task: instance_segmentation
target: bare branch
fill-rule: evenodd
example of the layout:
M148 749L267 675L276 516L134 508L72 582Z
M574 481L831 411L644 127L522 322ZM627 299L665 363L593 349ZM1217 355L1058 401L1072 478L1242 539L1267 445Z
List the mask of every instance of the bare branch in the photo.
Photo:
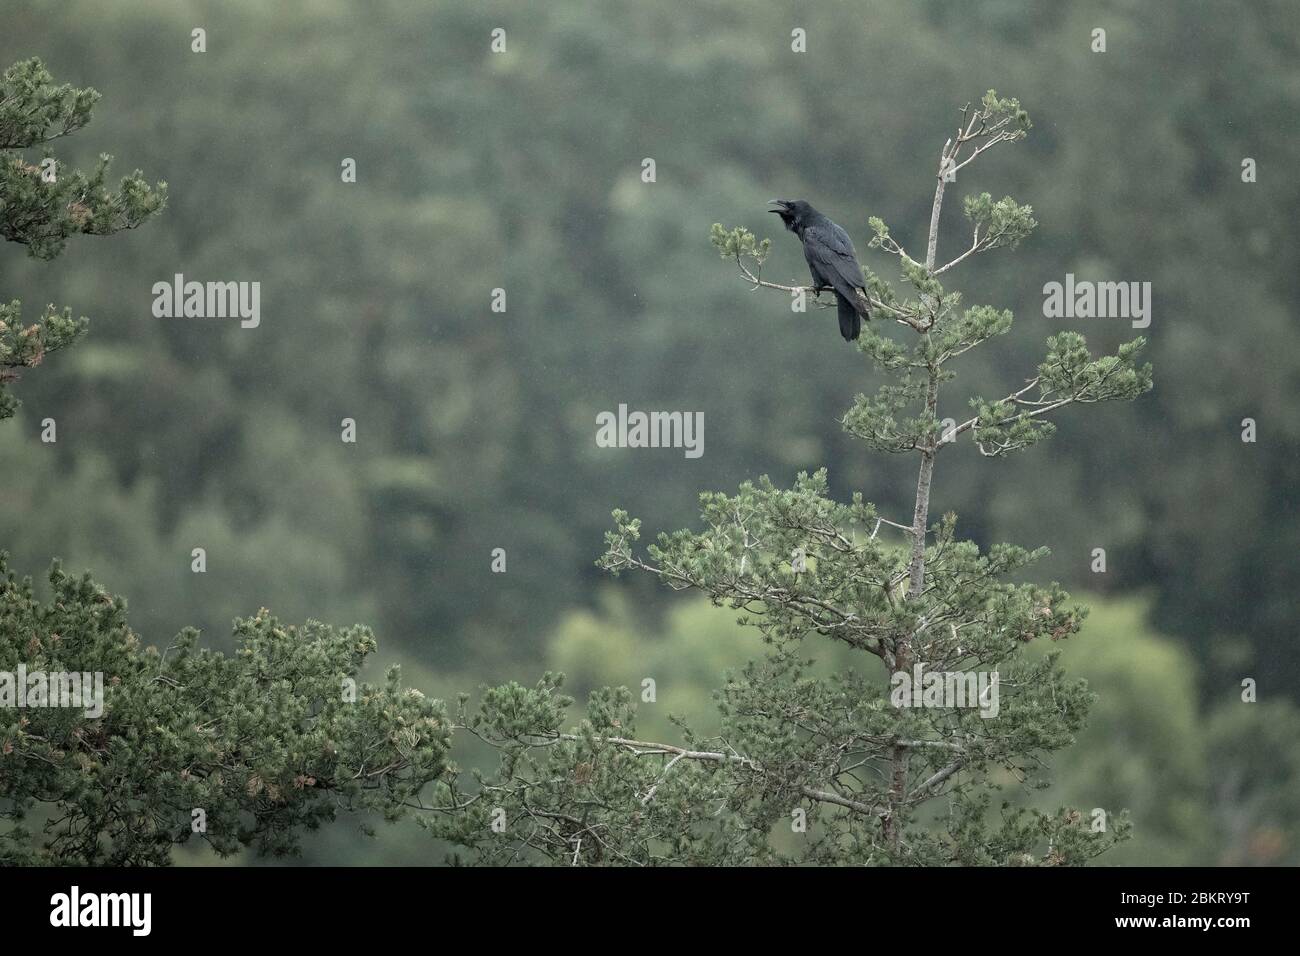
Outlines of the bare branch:
M694 751L668 744L622 738L596 737L598 741L631 749L639 755L676 754L668 766L682 758L694 760L738 765L761 774L765 772L761 766L751 759L739 755L705 751ZM802 795L815 801L829 803L866 815L880 816L888 811L836 793L807 786L799 786L799 791ZM571 734L554 734L555 738L572 741L581 741L587 738ZM642 802L646 804L657 788L657 784Z
M764 280L747 267L739 256L734 259L744 279L752 285L751 292L759 287L782 291L792 294L797 292L810 293L815 296L821 290L817 287L811 286L785 285ZM916 329L920 328L919 321L910 317L908 312L867 295L866 300L873 311L879 311L893 316L898 323ZM829 301L825 307L830 308Z

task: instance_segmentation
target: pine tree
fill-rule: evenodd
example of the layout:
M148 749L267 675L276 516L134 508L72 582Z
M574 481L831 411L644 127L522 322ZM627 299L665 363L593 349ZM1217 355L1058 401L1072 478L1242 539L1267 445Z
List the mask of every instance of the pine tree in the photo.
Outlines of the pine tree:
M959 537L954 514L931 521L931 480L940 455L967 435L983 456L1006 456L1052 435L1048 415L1070 405L1133 399L1152 387L1150 366L1138 364L1141 338L1097 359L1073 331L1051 336L1036 374L1000 399L971 398L971 414L945 427L940 401L956 358L1010 329L1012 313L986 305L966 306L940 279L980 254L1020 244L1035 228L1031 207L984 193L964 200L971 244L949 263L936 265L940 215L947 186L986 150L1025 138L1032 124L1018 102L990 93L961 112L961 123L941 151L925 255L914 260L878 218L868 248L896 258L909 295L868 271L866 282L876 320L864 328L860 348L887 380L872 397L857 395L841 423L871 450L919 459L913 515L899 522L883 515L859 493L846 503L829 499L826 473L800 474L791 489L765 479L701 497L702 530L664 534L640 553L641 522L618 509L599 565L616 575L634 569L738 611L765 645L765 655L734 673L716 693L722 733L704 740L684 726L677 744L637 739L632 695L626 688L598 690L578 727L570 728L562 675L547 674L532 688L513 683L487 690L477 709L461 700L459 724L500 752L500 767L469 792L444 782L424 823L436 834L495 864L526 859L572 864L752 863L1050 865L1083 863L1128 834L1125 815L1067 809L1045 814L1004 796L996 811L992 801L1006 786L1038 787L1043 757L1068 746L1086 718L1091 695L1062 672L1055 652L1026 654L1028 644L1063 641L1078 632L1086 613L1061 588L1009 580L1047 552L1000 544L985 550ZM761 278L771 241L716 224L712 243L751 286L799 296L814 290ZM862 666L826 680L809 674L810 659L828 640L861 652ZM887 324L912 338L910 344L886 335ZM965 700L957 692L973 678L977 689Z
M51 598L39 600L29 579L17 579L0 553L0 861L10 865L167 865L175 846L200 840L222 856L250 846L270 855L294 854L304 830L314 830L342 812L367 811L394 820L429 781L445 772L451 729L441 704L402 686L395 666L380 687L359 683L355 676L377 645L364 626L338 630L311 620L303 626L285 625L265 610L234 623L237 651L230 657L198 647L198 632L189 628L163 649L145 645L128 625L125 602L86 577L74 578L55 565L50 574ZM18 706L18 677L30 687L58 675L102 675L102 700L90 707L35 705ZM30 816L39 826L39 836L25 824Z
M346 811L368 811L394 820L429 781L445 773L451 730L442 704L401 686L397 667L378 688L356 678L376 644L370 629L283 625L266 610L235 622L233 657L198 648L198 632L189 628L162 650L144 644L128 623L125 603L86 576L75 578L53 564L48 602L37 598L30 578L18 579L0 551L0 864L165 865L174 847L195 838L224 856L249 846L276 856L297 852L301 835ZM98 93L54 84L38 59L8 68L0 85L0 217L0 234L42 260L58 256L70 235L109 235L141 225L164 207L165 184L149 187L137 170L112 192L104 185L110 158L104 155L93 174L65 173L47 149L43 163L31 164L15 151L49 143L86 125ZM0 418L11 417L18 402L3 390L19 368L39 365L45 353L68 346L85 331L86 323L50 306L34 324L23 328L18 301L0 308ZM77 689L52 706L57 688Z
M55 157L50 144L87 126L99 95L95 90L55 84L40 60L35 58L9 66L0 77L0 238L26 246L31 257L50 261L62 252L69 237L76 235L106 236L140 226L163 208L166 200L165 182L150 188L139 170L122 179L115 191L105 186L112 157L104 154L91 174L66 169ZM46 354L69 346L87 330L86 318L74 319L71 309L50 305L30 324L24 325L20 299L0 305L0 419L12 417L19 403L6 389L22 369L40 365ZM43 147L40 161L30 162L22 152Z

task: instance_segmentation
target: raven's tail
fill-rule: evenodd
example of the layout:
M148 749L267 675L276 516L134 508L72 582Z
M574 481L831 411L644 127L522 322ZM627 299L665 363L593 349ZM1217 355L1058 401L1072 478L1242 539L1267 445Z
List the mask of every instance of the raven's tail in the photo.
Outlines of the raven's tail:
M856 303L837 291L837 307L840 333L846 341L853 341L859 338L862 318L867 309L865 303ZM859 312L860 307L864 312Z

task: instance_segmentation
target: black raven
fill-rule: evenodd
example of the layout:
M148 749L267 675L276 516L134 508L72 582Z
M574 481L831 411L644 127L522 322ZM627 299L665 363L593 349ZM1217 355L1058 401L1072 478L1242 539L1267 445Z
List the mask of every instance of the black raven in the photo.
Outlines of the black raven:
M807 201L774 199L769 201L780 208L768 210L779 215L787 228L800 238L816 292L826 288L833 289L837 299L839 326L842 337L848 342L859 338L862 319L870 319L862 271L850 238L845 230L817 211Z

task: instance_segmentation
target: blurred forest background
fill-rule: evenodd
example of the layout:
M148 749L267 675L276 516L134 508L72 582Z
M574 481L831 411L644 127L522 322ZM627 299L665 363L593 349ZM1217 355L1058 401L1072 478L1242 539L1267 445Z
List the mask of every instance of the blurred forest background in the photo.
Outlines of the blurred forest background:
M1107 863L1300 863L1300 648L1295 635L1300 574L1300 331L1300 179L1300 9L1292 2L951 2L774 4L621 0L601 4L368 0L60 2L5 0L0 11L0 65L39 55L58 79L104 95L89 129L58 144L58 156L87 168L101 151L170 185L169 209L144 229L109 242L79 239L54 263L0 249L0 295L90 316L91 335L22 378L19 417L0 428L0 547L37 578L55 555L127 597L135 629L159 645L188 624L225 647L231 619L267 605L283 618L372 623L380 639L379 665L401 660L409 682L439 695L561 667L577 690L656 678L661 700L640 712L651 738L672 710L701 718L723 673L759 651L729 613L594 569L611 507L625 507L656 531L692 524L697 493L767 473L780 483L825 464L838 497L860 490L888 515L910 516L913 466L865 454L836 424L856 392L875 388L865 359L838 338L832 311L793 315L781 294L750 292L707 242L712 221L745 226L776 242L765 278L805 281L799 246L764 209L769 196L807 198L849 230L866 265L892 278L887 259L866 249L868 216L881 215L908 248L922 247L938 153L960 106L991 88L1021 99L1036 123L1025 145L983 159L955 188L1030 202L1041 227L1017 253L996 252L951 278L969 302L1014 309L1014 331L967 360L943 415L961 416L956 395L1001 392L1030 375L1049 333L1074 327L1105 352L1137 334L1124 319L1044 319L1042 285L1077 278L1153 283L1152 395L1061 420L1058 437L1010 460L985 460L966 442L938 470L932 512L957 511L966 536L1053 549L1033 577L1060 580L1094 607L1064 662L1100 695L1089 731L1057 759L1046 803L1131 809L1137 832ZM704 411L706 454L596 448L595 415L618 407ZM173 277L262 282L262 322L153 318L151 286ZM442 850L401 826L364 840L353 821L309 840L312 863L439 863ZM945 208L940 262L964 248L958 201ZM191 573L190 550L207 548L208 573ZM58 420L57 444L39 441L42 418ZM343 417L358 421L356 445L338 440ZM1240 702L1244 677L1258 681L1260 703ZM791 53L792 28L806 28L809 53ZM488 52L494 27L507 30L507 53ZM358 183L340 182L343 158L357 159ZM508 312L490 311L492 288L507 289ZM192 28L207 30L207 53L190 52ZM508 573L490 573L495 547L507 549ZM642 158L656 159L657 183L640 181ZM1257 160L1258 183L1242 183L1243 158ZM1244 417L1258 421L1258 442L1241 441ZM1096 547L1107 549L1107 573L1089 570ZM1093 29L1106 29L1107 52L1090 51Z

